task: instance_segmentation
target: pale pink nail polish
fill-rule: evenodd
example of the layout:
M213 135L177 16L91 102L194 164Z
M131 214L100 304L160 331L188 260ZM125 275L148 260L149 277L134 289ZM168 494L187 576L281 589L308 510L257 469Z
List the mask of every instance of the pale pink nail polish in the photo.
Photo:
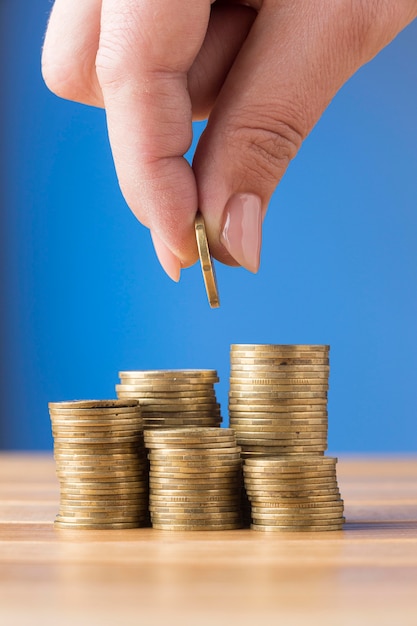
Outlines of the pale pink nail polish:
M224 223L221 235L221 241L230 254L241 266L254 273L258 272L260 261L260 256L262 236L262 205L261 200L257 195L248 193L237 193L230 197L226 205L224 213Z
M151 232L154 248L159 261L162 267L166 273L173 281L178 282L180 278L181 268L181 264L178 258L154 232Z

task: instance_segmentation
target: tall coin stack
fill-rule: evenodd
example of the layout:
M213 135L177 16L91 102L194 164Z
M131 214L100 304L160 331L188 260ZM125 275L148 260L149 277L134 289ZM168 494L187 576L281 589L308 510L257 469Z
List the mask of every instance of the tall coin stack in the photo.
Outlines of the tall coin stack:
M224 530L241 528L240 495L242 475L240 449L236 445L236 439L232 429L205 428L158 429L145 431L145 445L149 449L150 473L149 483L150 485L149 504L152 526L157 529L170 530Z
M336 458L323 456L293 455L286 457L262 457L246 459L244 467L245 486L251 505L252 529L270 531L326 531L342 529L344 520L343 513L343 504L338 487L336 473Z
M116 387L118 398L123 399L134 398L140 401L145 429L159 428L196 427L213 427L220 426L221 420L220 406L216 399L214 386L219 380L216 370L140 370L136 371L125 371L119 372L120 382Z
M138 401L111 400L107 401L81 401L49 403L49 407L54 441L54 454L60 487L60 507L55 523L56 528L104 529L141 527L148 522L148 475L146 454L143 436L143 422Z
M257 456L306 453L323 454L327 447L327 426L328 422L327 399L329 368L329 346L313 345L231 345L231 369L229 399L230 427L235 430L238 444L242 447L242 455L246 458Z
M243 507L245 522L250 517L251 509L245 495L251 493L253 478L257 488L267 497L269 492L275 497L280 485L285 492L285 484L294 489L290 493L294 495L297 487L301 495L305 495L308 482L303 481L302 469L306 469L306 475L313 472L311 458L316 459L316 465L329 462L322 457L327 447L328 419L327 400L329 369L329 346L323 345L231 345L231 370L229 400L230 427L234 429L245 460L245 484ZM294 461L291 467L295 474L279 481L273 478L271 483L266 472L252 477L250 463L263 463L262 458L274 456L283 464ZM332 476L319 476L321 488L327 482L329 490L333 489L336 478ZM294 516L292 528L296 529L301 518ZM271 509L270 515L280 520L279 514ZM270 526L274 524L252 524L258 528ZM256 519L252 501L252 521ZM337 500L337 506L343 507L343 502ZM300 506L301 516L305 508ZM278 501L274 499L273 504L279 505Z

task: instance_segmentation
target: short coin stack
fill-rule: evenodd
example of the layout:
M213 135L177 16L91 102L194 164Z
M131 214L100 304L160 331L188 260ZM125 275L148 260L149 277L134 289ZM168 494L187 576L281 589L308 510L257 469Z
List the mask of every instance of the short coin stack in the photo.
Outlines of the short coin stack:
M196 427L211 427L220 426L221 420L220 406L216 399L214 384L219 381L216 370L141 370L137 371L125 371L119 372L121 383L115 386L118 397L122 399L134 398L140 401L145 429L159 428Z
M154 528L165 530L223 530L241 528L240 501L240 492L242 477L240 450L236 445L235 435L231 429L207 428L182 428L180 429L158 429L145 431L145 445L149 449L150 473L150 492L149 496L151 521Z
M255 456L308 453L323 454L327 447L327 399L329 368L329 346L315 345L231 345L231 369L229 399L230 426L235 430L238 444L242 447L242 454L245 458Z
M144 446L141 411L137 401L101 400L48 403L54 440L54 454L60 487L60 508L54 525L58 528L99 529L133 528L145 525L148 521L148 477L146 453Z
M245 460L244 473L246 490L251 503L252 515L252 530L278 531L321 531L340 530L343 526L343 501L340 496L336 475L336 465L337 459L332 457L300 455L301 456L253 458Z

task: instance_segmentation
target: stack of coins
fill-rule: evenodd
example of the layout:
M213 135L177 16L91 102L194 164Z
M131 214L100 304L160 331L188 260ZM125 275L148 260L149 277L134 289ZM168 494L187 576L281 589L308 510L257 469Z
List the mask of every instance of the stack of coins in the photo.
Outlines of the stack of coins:
M117 394L120 399L134 398L140 401L145 429L159 428L196 427L211 427L220 426L221 420L220 406L216 399L214 386L219 380L216 370L141 370L137 371L125 371L119 372L121 383L115 386Z
M343 526L343 501L340 496L336 475L336 458L304 455L287 457L271 457L246 459L244 467L245 485L252 509L252 529L271 531L321 531L340 530Z
M167 530L219 530L236 529L241 527L240 501L240 492L242 477L240 450L236 445L235 433L230 429L208 428L184 428L180 429L145 430L145 445L150 451L148 457L150 462L149 495L151 521L153 528Z
M60 507L55 523L56 528L105 529L138 527L148 524L148 471L143 435L143 422L138 401L111 400L107 401L80 401L49 403L49 407L54 441L54 454L60 487Z
M231 345L231 371L229 397L230 426L235 430L238 444L242 447L242 453L244 457L271 455L308 453L323 454L327 447L327 399L329 368L329 346L317 345Z

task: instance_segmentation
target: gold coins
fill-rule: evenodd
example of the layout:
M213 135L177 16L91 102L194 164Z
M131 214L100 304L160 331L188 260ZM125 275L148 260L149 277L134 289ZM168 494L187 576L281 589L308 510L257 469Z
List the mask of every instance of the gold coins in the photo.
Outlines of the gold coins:
M246 460L243 468L245 485L251 507L252 529L270 531L318 531L341 530L344 520L343 513L344 507L337 484L336 469L337 458L331 457L318 457L310 455L300 455L293 457L250 458Z
M92 529L108 529L140 527L148 524L148 473L143 434L143 419L138 401L133 399L125 401L119 399L107 401L82 401L49 403L57 474L60 484L60 507L55 523L55 528Z
M231 345L231 370L229 396L229 406L230 426L235 429L238 444L242 447L243 454L251 453L261 455L278 455L314 452L323 453L327 447L327 401L329 362L329 345L238 345Z
M214 385L219 379L216 370L190 370L151 370L123 371L119 372L120 384L116 385L116 391L119 398L128 399L135 399L140 402L145 429L189 427L215 427L220 426L222 420L220 406L217 402Z
M211 308L218 308L220 305L216 277L213 263L209 248L203 216L198 211L195 221L195 228L196 238L199 255L203 278L209 303Z
M343 521L341 501L335 471L336 460L322 456L327 447L328 418L327 405L329 366L329 345L232 345L229 402L230 425L234 430L245 461L244 476L244 492L249 500L243 501L245 521L251 519L254 530L322 530L339 529ZM327 506L320 507L304 506L322 502Z
M242 480L242 462L233 429L205 428L189 428L145 430L145 445L149 449L150 475L150 511L152 526L157 529L172 530L219 530L241 528L240 496Z

